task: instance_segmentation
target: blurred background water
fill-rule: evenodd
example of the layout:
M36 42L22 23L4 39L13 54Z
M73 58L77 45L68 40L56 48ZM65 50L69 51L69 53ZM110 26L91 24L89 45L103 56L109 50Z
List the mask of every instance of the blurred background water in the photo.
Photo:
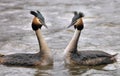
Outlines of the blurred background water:
M9 67L2 65L0 65L0 76L53 76L104 76L120 76L120 55L119 55L115 58L119 61L113 64L110 64L104 67L100 66L96 67L80 67L76 66L72 67L67 67L64 65L63 56L64 49L67 45L73 35L74 31L73 27L72 27L68 29L66 28L70 23L73 16L73 11L80 11L84 13L85 14L84 21L85 27L83 31L82 32L79 42L79 49L84 50L101 50L107 52L111 54L120 53L120 22L120 0L0 0L0 53L3 54L24 53L34 53L39 51L38 43L34 31L32 31L31 24L33 16L29 14L30 10L39 10L44 16L49 29L47 29L43 27L42 30L44 37L52 51L54 59L54 66L51 68L48 67L44 68L38 68L16 67Z

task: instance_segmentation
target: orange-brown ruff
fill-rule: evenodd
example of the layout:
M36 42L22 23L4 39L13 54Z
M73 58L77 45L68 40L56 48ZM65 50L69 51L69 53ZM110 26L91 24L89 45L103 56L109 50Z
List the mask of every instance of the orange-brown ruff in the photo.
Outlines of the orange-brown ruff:
M80 13L74 12L74 18L73 16L71 24L67 27L74 26L75 30L75 32L71 40L65 49L65 53L64 51L65 56L64 59L65 59L65 63L68 64L73 64L77 65L75 64L82 65L86 65L84 66L89 65L87 66L92 65L92 66L95 65L101 65L108 64L116 62L115 56L118 54L112 55L111 55L105 52L96 50L97 51L88 51L90 50L83 51L79 51L77 50L77 46L81 32L81 31L84 27L84 26L82 19L83 15L84 17L83 13L79 12Z
M35 12L36 11L31 11L31 14L35 16L32 23L32 27L36 34L39 44L40 51L38 53L32 54L19 53L17 54L3 55L1 53L0 58L0 64L8 65L12 65L25 66L42 66L49 65L53 64L53 61L50 49L48 47L46 42L42 36L41 29L42 25L46 26L45 24L44 17L42 15L39 11Z

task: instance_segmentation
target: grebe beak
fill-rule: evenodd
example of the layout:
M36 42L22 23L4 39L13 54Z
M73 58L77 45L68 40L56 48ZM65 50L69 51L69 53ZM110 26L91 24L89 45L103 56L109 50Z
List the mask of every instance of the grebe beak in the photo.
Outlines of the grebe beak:
M46 24L41 20L40 21L44 27L48 28Z
M75 26L73 25L77 22L75 21L73 22L68 26L66 27L69 28L72 26Z

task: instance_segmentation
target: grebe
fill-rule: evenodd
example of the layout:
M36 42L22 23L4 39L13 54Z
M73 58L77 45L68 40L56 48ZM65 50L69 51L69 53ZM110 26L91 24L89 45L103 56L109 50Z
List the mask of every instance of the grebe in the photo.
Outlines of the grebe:
M74 18L73 16L71 24L67 27L69 27L74 26L75 30L74 35L71 40L67 46L64 51L65 57L64 56L65 62L65 63L71 65L71 64L73 65L90 66L99 65L103 65L112 63L116 62L115 56L118 54L112 55L111 55L105 52L101 51L86 51L88 50L84 51L78 51L77 48L78 41L81 33L81 31L84 27L84 26L83 22L82 17L84 17L84 14L80 12L79 13L75 11L74 14Z
M50 49L49 48L45 40L42 35L41 30L42 25L45 25L43 26L47 27L45 23L44 17L42 15L39 11L36 12L34 11L29 12L33 15L34 15L34 18L32 22L32 28L35 32L39 43L39 47L40 51L38 53L32 54L18 53L17 54L3 55L1 53L0 58L0 64L7 65L13 65L17 66L15 65L22 66L40 66L51 65L53 64L53 60Z

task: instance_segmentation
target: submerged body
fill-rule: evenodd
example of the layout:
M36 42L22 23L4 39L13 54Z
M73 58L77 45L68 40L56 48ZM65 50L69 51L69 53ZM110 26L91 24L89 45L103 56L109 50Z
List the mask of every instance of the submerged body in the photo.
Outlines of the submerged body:
M84 17L83 13L80 12L80 13L75 12L74 15L73 20L72 18L72 22L69 27L73 25L74 25L75 31L73 36L71 40L65 49L64 53L65 55L64 60L65 58L65 63L67 64L71 64L86 65L101 65L108 64L116 62L115 56L118 54L112 55L111 55L105 52L101 51L96 51L98 50L94 51L88 51L90 50L83 51L79 51L77 50L77 46L81 32L82 28L83 30L84 25L82 19L83 15Z
M4 55L0 54L0 64L6 65L10 65L23 66L42 66L49 65L53 64L53 61L50 49L49 48L47 45L47 44L45 40L42 35L41 29L42 25L45 25L46 26L44 22L45 22L43 17L39 11L36 12L32 11L31 10L31 14L35 16L32 23L32 28L35 32L38 40L39 46L40 51L38 53L30 54L20 53L16 54Z

